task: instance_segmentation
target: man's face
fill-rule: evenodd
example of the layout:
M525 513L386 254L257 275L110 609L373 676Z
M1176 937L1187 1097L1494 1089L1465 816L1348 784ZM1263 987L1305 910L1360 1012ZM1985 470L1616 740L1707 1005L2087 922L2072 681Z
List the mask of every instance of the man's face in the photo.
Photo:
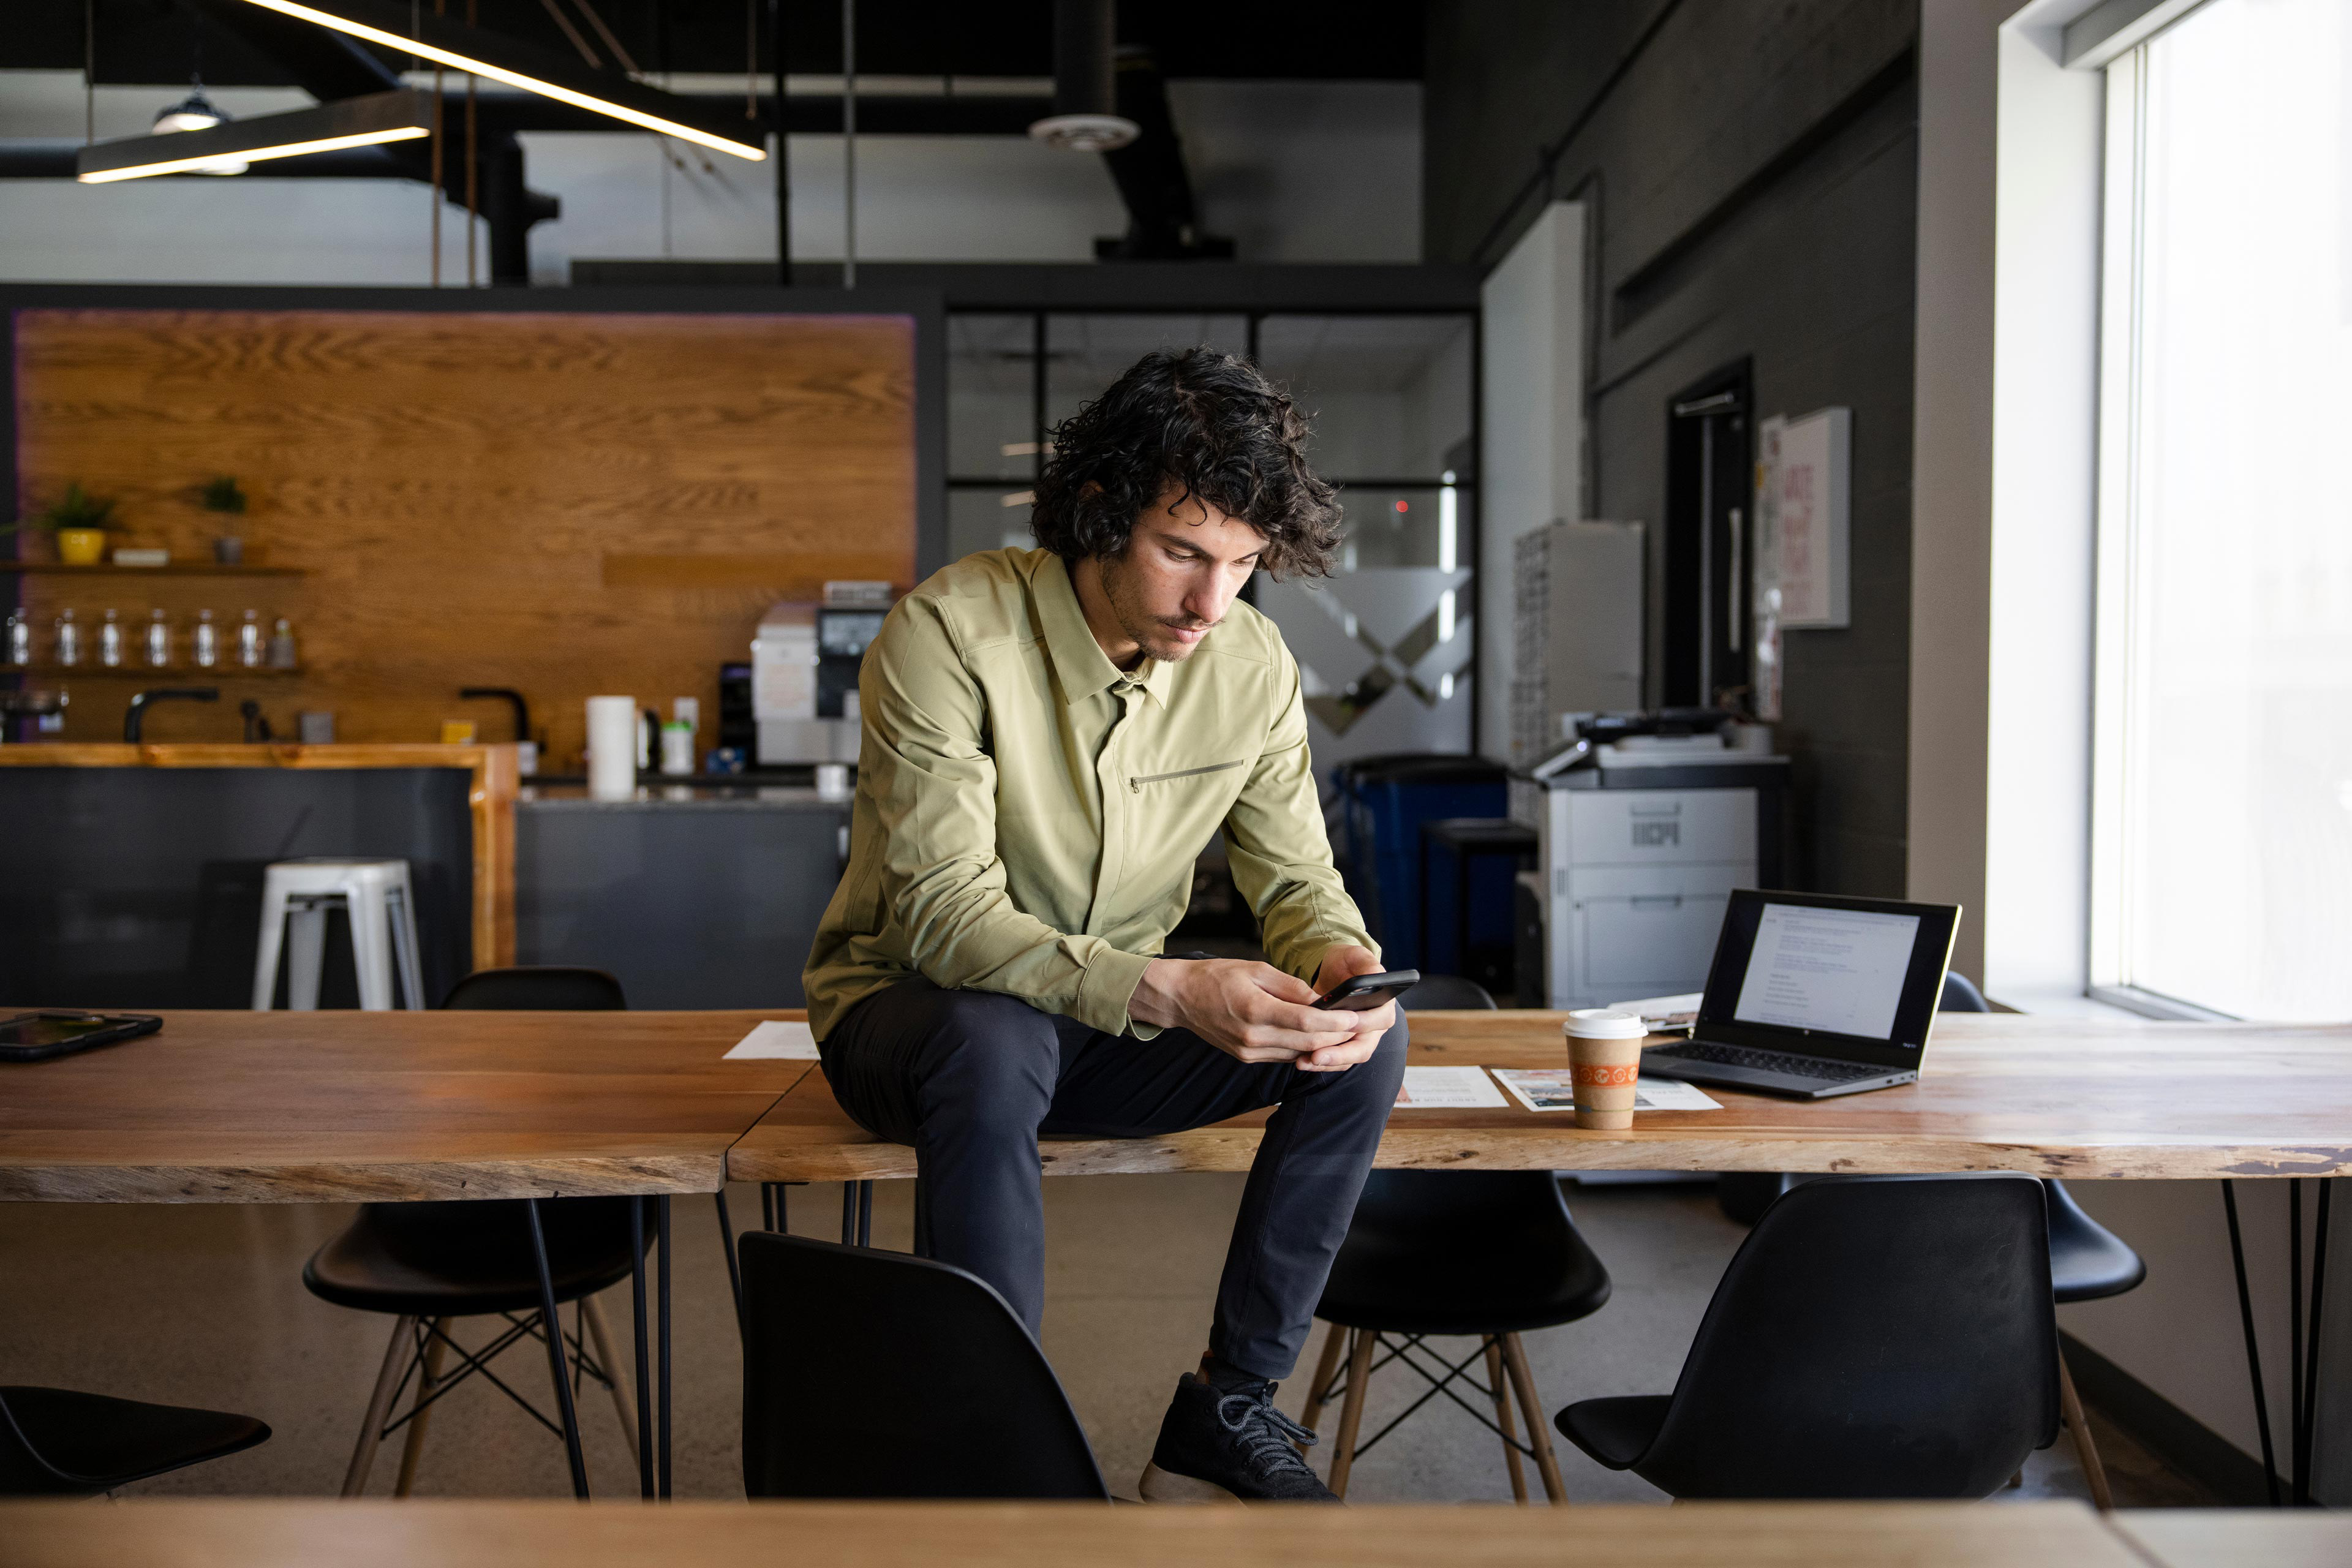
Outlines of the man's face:
M1103 589L1121 632L1151 658L1172 663L1189 658L1207 631L1222 619L1265 550L1265 537L1171 482L1154 507L1137 521L1124 554L1097 563Z

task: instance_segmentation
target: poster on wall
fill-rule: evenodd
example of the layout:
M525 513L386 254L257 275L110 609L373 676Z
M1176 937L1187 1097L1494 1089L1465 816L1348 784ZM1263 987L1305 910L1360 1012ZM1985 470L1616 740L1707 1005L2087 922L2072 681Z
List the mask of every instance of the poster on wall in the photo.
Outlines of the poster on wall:
M1787 420L1779 433L1771 490L1780 630L1846 627L1849 624L1849 494L1852 416L1849 407L1832 407Z
M1755 528L1751 566L1750 604L1752 607L1751 690L1753 717L1768 722L1781 719L1781 649L1778 578L1779 546L1777 493L1780 444L1787 421L1777 415L1759 424L1754 490Z

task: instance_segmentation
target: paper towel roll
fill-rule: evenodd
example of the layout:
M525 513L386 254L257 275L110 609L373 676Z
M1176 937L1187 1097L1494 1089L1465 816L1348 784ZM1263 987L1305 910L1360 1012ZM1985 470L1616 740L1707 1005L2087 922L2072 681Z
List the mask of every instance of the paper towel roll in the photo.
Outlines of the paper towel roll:
M597 696L587 699L586 714L589 754L589 790L593 799L625 800L634 797L636 781L636 758L641 717L633 696Z

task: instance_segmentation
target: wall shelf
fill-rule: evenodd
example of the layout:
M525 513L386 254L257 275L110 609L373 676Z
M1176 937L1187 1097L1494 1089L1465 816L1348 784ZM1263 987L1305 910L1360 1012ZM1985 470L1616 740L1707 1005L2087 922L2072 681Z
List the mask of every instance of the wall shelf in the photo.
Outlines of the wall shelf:
M84 565L35 562L0 562L0 575L52 575L90 577L228 576L297 577L307 575L307 569L290 566L250 564L228 565L190 560L186 562L173 562L159 566L120 566L110 563Z
M0 665L0 676L37 676L66 679L90 678L136 678L196 683L256 679L282 679L304 675L304 668L217 666L213 668L168 666L163 667L127 664L112 667L89 663L68 667L48 662L37 662L29 666Z

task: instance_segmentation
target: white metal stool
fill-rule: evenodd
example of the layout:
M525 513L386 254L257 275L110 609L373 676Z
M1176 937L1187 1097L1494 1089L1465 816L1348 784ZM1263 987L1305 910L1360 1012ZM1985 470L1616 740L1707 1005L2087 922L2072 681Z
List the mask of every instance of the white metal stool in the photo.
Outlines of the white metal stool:
M316 1010L320 984L328 911L338 905L347 910L362 1009L393 1010L394 957L406 1008L425 1008L408 863L401 859L353 860L307 858L272 863L267 868L252 1001L253 1010L271 1010L282 952L288 961L289 1010Z

